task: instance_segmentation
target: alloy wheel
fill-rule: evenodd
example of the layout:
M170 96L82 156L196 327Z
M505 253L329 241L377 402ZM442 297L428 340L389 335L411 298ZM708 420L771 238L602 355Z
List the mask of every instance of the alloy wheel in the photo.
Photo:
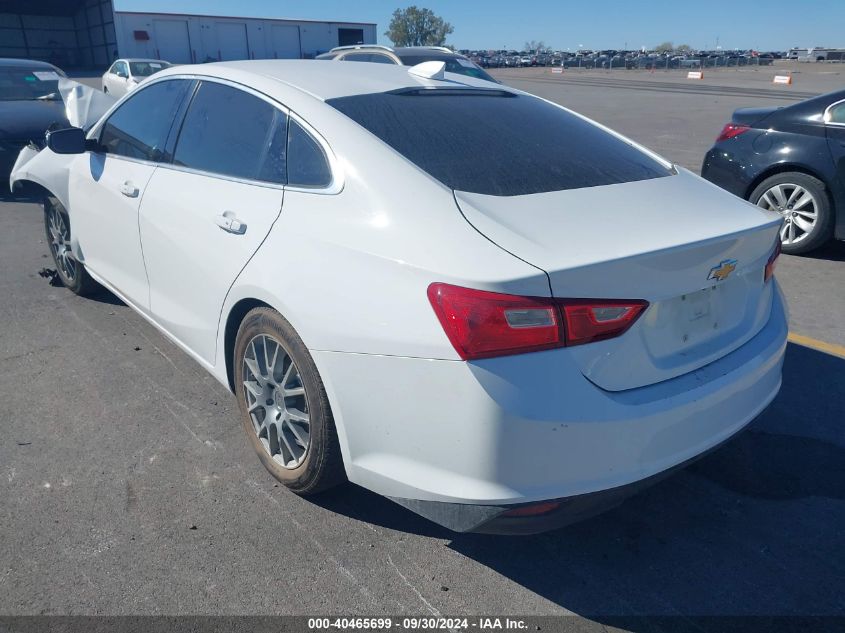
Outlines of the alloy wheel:
M802 186L792 183L784 183L775 185L762 194L757 202L757 206L778 212L783 216L784 220L780 233L781 240L784 245L791 245L799 243L807 238L815 229L818 219L817 202L812 194Z
M284 346L272 336L261 334L253 338L247 345L243 361L243 384L248 413L259 440L272 459L287 469L294 469L301 465L307 454L310 443L310 418L305 388L296 364Z
M48 228L51 238L51 243L50 245L55 262L63 276L71 283L75 280L77 272L77 264L70 247L70 231L67 223L62 213L52 204L48 212Z

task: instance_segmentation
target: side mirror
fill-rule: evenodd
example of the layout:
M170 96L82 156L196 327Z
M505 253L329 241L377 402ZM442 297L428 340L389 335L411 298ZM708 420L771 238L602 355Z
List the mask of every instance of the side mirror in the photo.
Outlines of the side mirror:
M86 141L85 132L79 128L67 128L46 133L46 143L48 148L56 154L83 154L86 150Z

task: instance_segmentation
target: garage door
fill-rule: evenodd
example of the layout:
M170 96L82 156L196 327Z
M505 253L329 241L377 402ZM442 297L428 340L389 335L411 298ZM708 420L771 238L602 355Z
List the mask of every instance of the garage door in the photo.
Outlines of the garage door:
M158 58L174 63L192 63L190 40L187 21L182 20L154 20L153 24L155 36L155 45Z
M299 26L293 25L277 25L272 25L271 34L271 40L272 44L271 53L274 58L285 59L299 59L301 55L300 37Z
M215 29L217 34L218 46L218 52L220 60L241 60L250 58L247 37L246 26L244 23L224 22L216 22Z

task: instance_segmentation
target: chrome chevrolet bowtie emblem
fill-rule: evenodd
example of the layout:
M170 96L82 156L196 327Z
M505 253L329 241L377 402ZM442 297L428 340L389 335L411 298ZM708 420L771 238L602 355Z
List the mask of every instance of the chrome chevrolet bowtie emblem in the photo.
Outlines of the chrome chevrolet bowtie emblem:
M715 266L711 269L707 278L709 280L724 281L736 268L737 260L730 259L721 261L717 266Z

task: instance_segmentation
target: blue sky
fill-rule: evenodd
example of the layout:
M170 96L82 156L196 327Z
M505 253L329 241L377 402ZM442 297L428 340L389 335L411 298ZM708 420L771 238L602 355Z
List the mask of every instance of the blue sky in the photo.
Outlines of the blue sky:
M794 46L845 47L845 0L748 0L740 1L718 0L647 2L632 0L526 0L419 0L416 5L430 8L453 24L455 30L448 42L462 48L522 48L527 40L540 40L557 49L597 48L650 47L667 40L677 44L686 43L696 48L714 48L717 41L724 48L755 48L761 50L785 50ZM311 0L307 2L286 2L282 0L114 0L116 10L195 13L252 17L279 17L377 22L380 43L391 43L383 35L394 9L415 3L392 0Z

